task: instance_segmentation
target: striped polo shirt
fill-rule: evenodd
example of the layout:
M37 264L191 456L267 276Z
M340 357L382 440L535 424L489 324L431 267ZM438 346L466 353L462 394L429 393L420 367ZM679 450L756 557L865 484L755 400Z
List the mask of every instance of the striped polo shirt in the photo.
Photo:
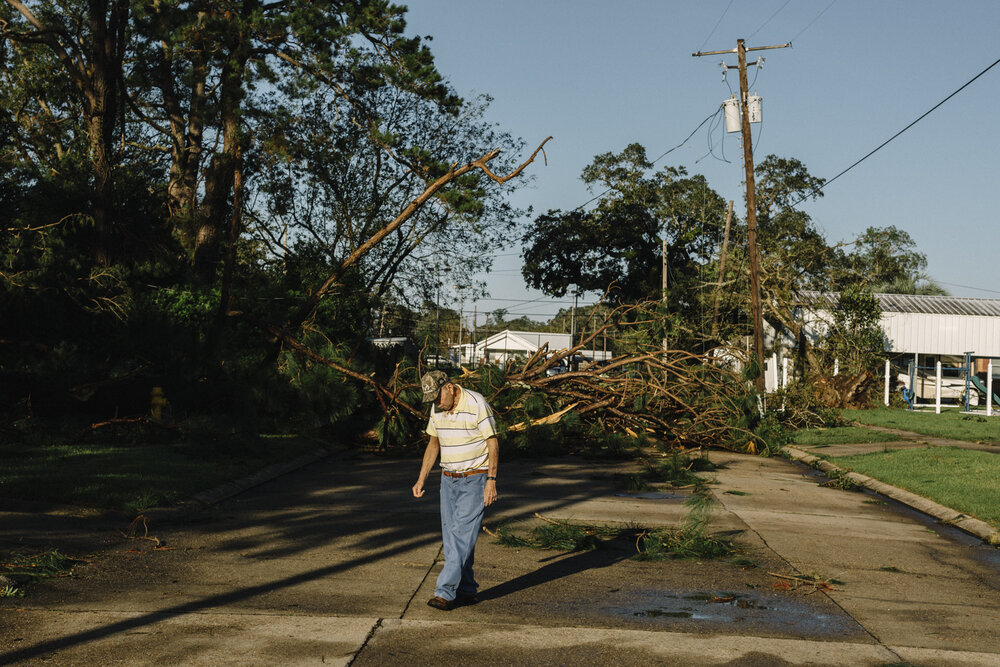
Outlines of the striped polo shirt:
M486 439L496 436L496 426L492 410L486 400L481 394L462 387L456 406L449 412L440 412L432 405L430 417L426 431L430 436L438 438L440 446L440 462L442 469L452 472L463 472L487 467L489 462Z

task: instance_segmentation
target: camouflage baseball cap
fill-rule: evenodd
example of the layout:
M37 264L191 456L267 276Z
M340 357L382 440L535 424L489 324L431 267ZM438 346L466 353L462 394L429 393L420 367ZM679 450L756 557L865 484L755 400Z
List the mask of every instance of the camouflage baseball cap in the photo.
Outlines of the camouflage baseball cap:
M421 379L421 386L423 394L423 402L427 403L436 400L440 392L441 387L450 381L445 373L439 370L433 370L424 374Z

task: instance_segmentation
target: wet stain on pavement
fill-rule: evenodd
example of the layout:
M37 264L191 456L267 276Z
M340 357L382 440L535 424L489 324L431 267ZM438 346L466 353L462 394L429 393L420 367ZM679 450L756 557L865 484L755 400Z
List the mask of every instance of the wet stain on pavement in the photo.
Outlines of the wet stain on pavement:
M756 631L771 630L777 633L808 637L843 637L855 634L860 628L851 617L832 609L787 596L765 596L752 593L737 593L729 591L699 591L680 593L644 593L634 598L635 605L603 608L603 612L619 617L628 617L647 623L666 623L679 630L705 626L750 626Z

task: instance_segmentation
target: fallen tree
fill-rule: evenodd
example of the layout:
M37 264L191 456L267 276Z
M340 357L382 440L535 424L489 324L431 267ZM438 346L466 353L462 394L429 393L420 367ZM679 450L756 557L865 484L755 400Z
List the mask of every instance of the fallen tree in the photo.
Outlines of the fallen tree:
M726 363L739 358L739 351L716 349L704 355L634 343L628 334L653 327L659 317L652 303L616 307L575 346L554 351L545 346L526 359L462 369L456 383L483 393L494 408L502 429L513 441L539 429L557 429L555 436L599 438L615 434L633 440L646 440L677 448L716 446L755 453L768 445L755 431L759 416L756 399L743 376ZM259 325L309 362L331 367L376 394L383 415L374 432L382 447L418 441L426 419L426 410L420 408L419 377L427 369L401 361L389 375L380 378L359 373L342 360L326 358L304 345L285 330ZM549 371L557 367L571 368L577 355L605 335L617 342L630 340L630 348L605 361L554 374Z

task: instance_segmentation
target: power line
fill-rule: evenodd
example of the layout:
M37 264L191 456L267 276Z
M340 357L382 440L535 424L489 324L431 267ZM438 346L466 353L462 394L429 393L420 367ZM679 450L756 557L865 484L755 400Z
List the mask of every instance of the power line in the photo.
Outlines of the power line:
M941 285L946 285L948 286L974 290L979 291L996 294L1000 294L1000 291L965 285L950 283L942 281L935 280L933 281Z
M817 16L789 41L793 42L814 24L829 9L838 1L836 0L832 0Z
M1000 58L992 63L964 84L888 139L823 184L814 189L792 204L786 207L783 211L794 207L823 190L832 183L873 155L929 115L994 67L1000 63Z
M719 18L703 44L699 51L702 50L714 34L716 30L719 26L733 4L734 0L731 0Z
M652 161L654 165L665 156L686 144L697 131L707 122L721 112L719 108L714 113L702 120L699 124L681 143L666 151Z
M700 122L696 128L679 144L669 149L650 162L655 165L657 162L670 153L685 145L704 124L716 116L719 112L718 108L714 113L708 116ZM612 188L607 189L580 205L570 210L570 212L581 210L589 204L610 192Z
M487 297L476 299L476 302L489 301L507 302L521 305L538 302L546 297L541 297L529 300L521 300ZM572 304L572 301L549 301L545 303L560 304Z
M792 0L786 0L779 8L752 33L748 35L746 39L750 39L753 37L776 17Z
M726 131L722 119L722 106L717 112L717 117L710 126L707 135L708 152L698 158L694 163L697 164L710 155L715 159L727 163L732 163L725 156L724 141L725 143ZM722 154L721 158L715 155L714 148L715 144L713 143L712 136L718 126L721 130L721 139L719 143Z

